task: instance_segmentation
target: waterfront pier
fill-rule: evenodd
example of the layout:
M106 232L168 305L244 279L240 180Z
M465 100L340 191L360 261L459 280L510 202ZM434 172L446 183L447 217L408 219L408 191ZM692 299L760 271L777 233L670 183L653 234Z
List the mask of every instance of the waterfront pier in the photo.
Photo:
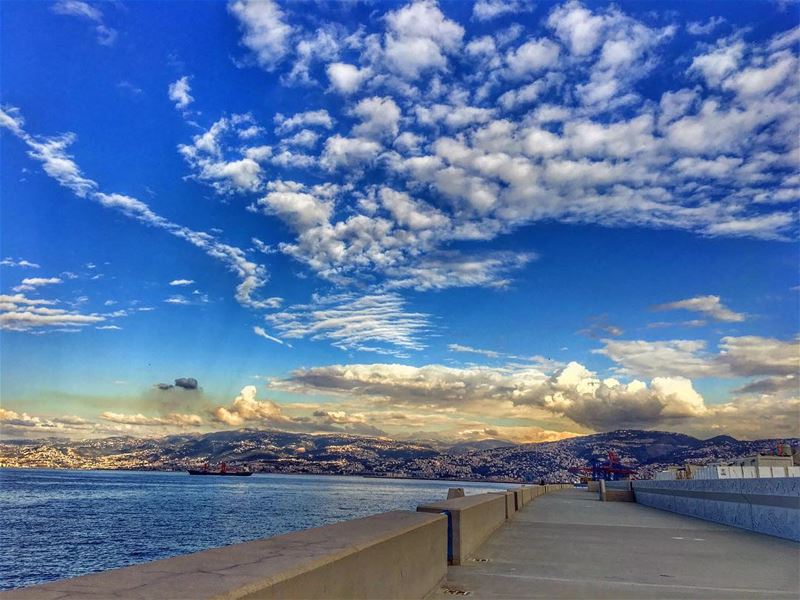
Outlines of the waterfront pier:
M436 600L453 597L494 598L796 598L800 596L800 543L650 507L629 501L600 501L601 494L566 484L520 486L511 490L453 498L419 506L417 511L395 511L259 540L1 593L0 600L86 600L102 598L173 599L342 599L424 598ZM796 518L794 504L773 499L769 505L788 504L787 523ZM695 495L692 502L720 502ZM609 498L628 499L626 495L605 495Z
M438 600L455 597L516 599L523 598L800 598L800 545L786 540L627 502L600 502L597 494L576 488L542 496L526 506L503 525L462 564L449 566L446 581L429 597Z

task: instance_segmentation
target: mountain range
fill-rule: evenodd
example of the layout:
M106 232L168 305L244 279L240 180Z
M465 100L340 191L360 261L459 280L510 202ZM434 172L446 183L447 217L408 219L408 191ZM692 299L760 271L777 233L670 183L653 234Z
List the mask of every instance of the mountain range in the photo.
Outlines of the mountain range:
M516 445L502 440L487 440L446 445L429 442L413 442L345 434L307 434L265 430L243 429L191 435L176 435L159 438L115 437L75 441L53 438L41 440L0 440L0 467L177 470L225 461L232 465L245 465L256 472L356 475L437 479L530 481L567 481L576 479L567 469L589 464L593 459L604 459L609 451L616 451L622 462L636 469L639 477L647 477L668 465L690 462L702 464L757 453L772 453L780 442L799 447L800 438L745 441L723 435L704 440L680 433L637 430L620 430L549 442Z

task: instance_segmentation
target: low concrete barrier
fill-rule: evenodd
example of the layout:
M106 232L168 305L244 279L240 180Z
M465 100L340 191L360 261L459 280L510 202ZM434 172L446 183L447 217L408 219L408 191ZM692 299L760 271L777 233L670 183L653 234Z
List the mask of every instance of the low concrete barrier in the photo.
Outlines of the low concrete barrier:
M437 587L446 574L447 519L442 515L405 511L394 511L373 516L211 550L2 593L1 599L72 600L94 598L240 599L403 598L424 597Z
M524 505L523 499L523 495L521 489L522 488L514 488L507 490L514 494L515 502L515 510L518 511L522 509Z
M651 480L633 481L633 487L637 502L645 505L800 542L800 478L762 478L758 479L683 480Z
M612 501L631 502L635 502L635 496L633 490L631 481L609 481L599 480L599 499L604 502Z
M599 492L599 481L588 481L587 484L587 491L597 493Z
M515 496L513 492L509 491L491 492L490 493L504 496L506 503L506 520L512 517L516 511L515 500Z
M523 504L527 504L533 500L532 491L533 493L532 487L528 486L523 486L522 488Z
M499 527L506 521L506 498L500 494L486 493L417 506L417 511L423 512L446 513L448 520L448 532L447 536L448 548L448 560L455 565L460 565Z

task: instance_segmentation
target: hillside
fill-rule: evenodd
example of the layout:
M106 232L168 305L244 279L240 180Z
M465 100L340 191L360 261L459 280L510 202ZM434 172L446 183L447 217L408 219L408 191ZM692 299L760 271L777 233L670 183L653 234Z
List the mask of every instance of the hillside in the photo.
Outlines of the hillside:
M389 439L337 434L312 435L274 431L238 430L150 439L119 437L80 441L50 440L7 440L0 443L0 466L12 467L181 470L207 462L227 461L232 464L246 464L253 470L263 472L337 474L429 478L525 480L570 480L569 467L588 465L593 457L604 458L611 449L626 463L636 468L640 476L647 476L666 465L729 459L757 452L770 452L781 440L798 446L799 439L741 441L725 435L703 440L679 433L635 430L622 430L545 443L514 445L498 440L459 444L442 448L429 443L403 442Z

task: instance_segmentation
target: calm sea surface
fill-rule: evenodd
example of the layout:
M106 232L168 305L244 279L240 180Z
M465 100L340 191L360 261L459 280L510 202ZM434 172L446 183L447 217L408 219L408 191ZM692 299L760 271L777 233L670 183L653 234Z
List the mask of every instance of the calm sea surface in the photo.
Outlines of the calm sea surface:
M445 498L448 486L463 486L468 494L503 489L508 485L314 476L270 475L257 474L246 478L192 477L185 473L29 470L0 469L0 589L14 588L177 555L397 509L414 510L418 503Z

